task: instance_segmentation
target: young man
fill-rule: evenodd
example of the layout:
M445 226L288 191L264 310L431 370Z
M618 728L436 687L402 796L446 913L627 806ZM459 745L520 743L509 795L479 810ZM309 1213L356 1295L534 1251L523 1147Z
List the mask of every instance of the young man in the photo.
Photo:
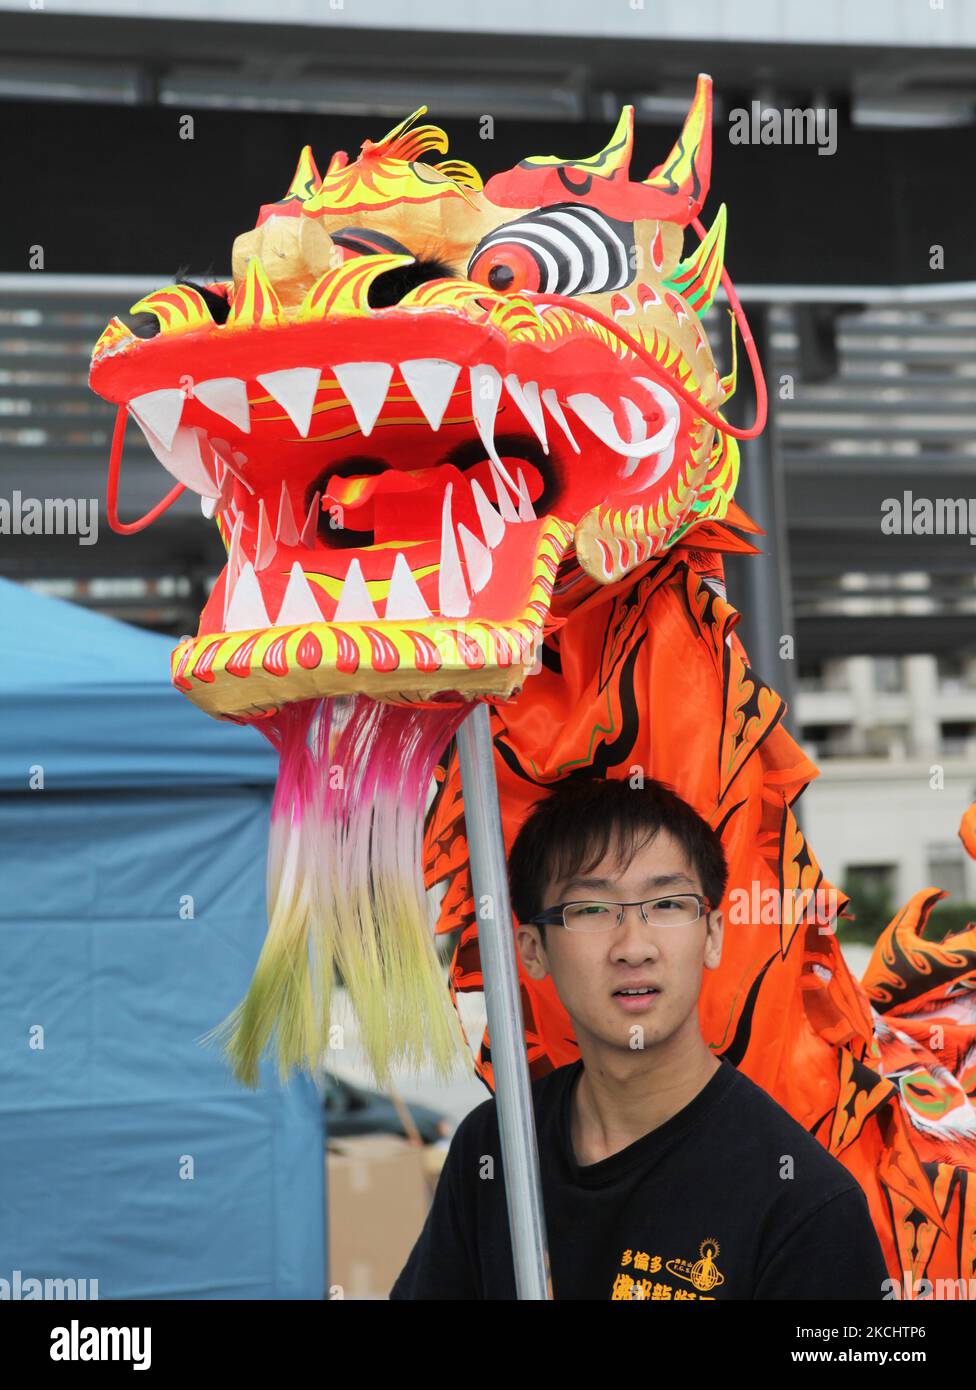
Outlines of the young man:
M687 803L662 784L588 778L562 781L531 812L511 849L509 875L523 969L536 980L549 975L572 1024L581 1059L538 1078L532 1085L554 1299L882 1299L887 1270L862 1189L847 1170L762 1089L704 1043L697 1014L702 972L720 964L727 869L720 838ZM425 1227L391 1293L390 1299L511 1299L516 1296L495 1102L489 1099L464 1118L453 1139Z

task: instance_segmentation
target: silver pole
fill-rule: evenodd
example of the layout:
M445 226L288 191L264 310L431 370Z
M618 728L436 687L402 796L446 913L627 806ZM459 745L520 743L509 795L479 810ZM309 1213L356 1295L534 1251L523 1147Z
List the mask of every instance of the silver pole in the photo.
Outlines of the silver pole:
M487 705L478 703L457 732L472 891L477 912L479 953L481 958L509 1224L514 1261L517 1297L521 1300L550 1300L552 1295L534 1115L525 1046L504 844Z

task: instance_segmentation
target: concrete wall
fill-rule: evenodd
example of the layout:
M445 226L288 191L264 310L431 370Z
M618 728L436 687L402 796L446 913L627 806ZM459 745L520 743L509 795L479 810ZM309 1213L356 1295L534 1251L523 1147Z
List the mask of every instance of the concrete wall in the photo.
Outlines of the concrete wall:
M804 792L801 802L804 830L826 876L838 886L850 865L894 864L895 905L903 904L914 892L929 886L950 887L949 880L934 879L930 863L933 856L951 860L959 866L967 902L976 903L976 862L968 858L957 836L961 814L976 796L976 769L970 761L945 759L942 763L945 787L939 791L930 787L931 763L914 760L892 766L873 760L838 760L821 764L821 776Z

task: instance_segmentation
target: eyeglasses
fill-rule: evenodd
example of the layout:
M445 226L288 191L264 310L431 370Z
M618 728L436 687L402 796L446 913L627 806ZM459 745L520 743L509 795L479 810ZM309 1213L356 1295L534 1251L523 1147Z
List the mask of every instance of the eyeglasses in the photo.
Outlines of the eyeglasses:
M640 906L643 919L646 924L660 927L688 925L713 909L706 897L695 894L679 894L631 903L584 901L555 905L530 920L530 925L562 925L569 931L596 933L613 930L622 923L625 909L630 906Z

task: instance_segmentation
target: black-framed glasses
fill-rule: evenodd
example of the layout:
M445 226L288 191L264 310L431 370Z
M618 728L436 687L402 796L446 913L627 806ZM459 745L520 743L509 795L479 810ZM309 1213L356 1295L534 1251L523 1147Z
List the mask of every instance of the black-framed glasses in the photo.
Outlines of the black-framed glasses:
M613 930L622 923L625 909L630 906L640 906L644 923L660 927L688 925L712 910L712 906L704 896L696 894L673 894L653 899L630 903L587 900L555 905L529 920L531 925L562 925L569 931L596 933Z

